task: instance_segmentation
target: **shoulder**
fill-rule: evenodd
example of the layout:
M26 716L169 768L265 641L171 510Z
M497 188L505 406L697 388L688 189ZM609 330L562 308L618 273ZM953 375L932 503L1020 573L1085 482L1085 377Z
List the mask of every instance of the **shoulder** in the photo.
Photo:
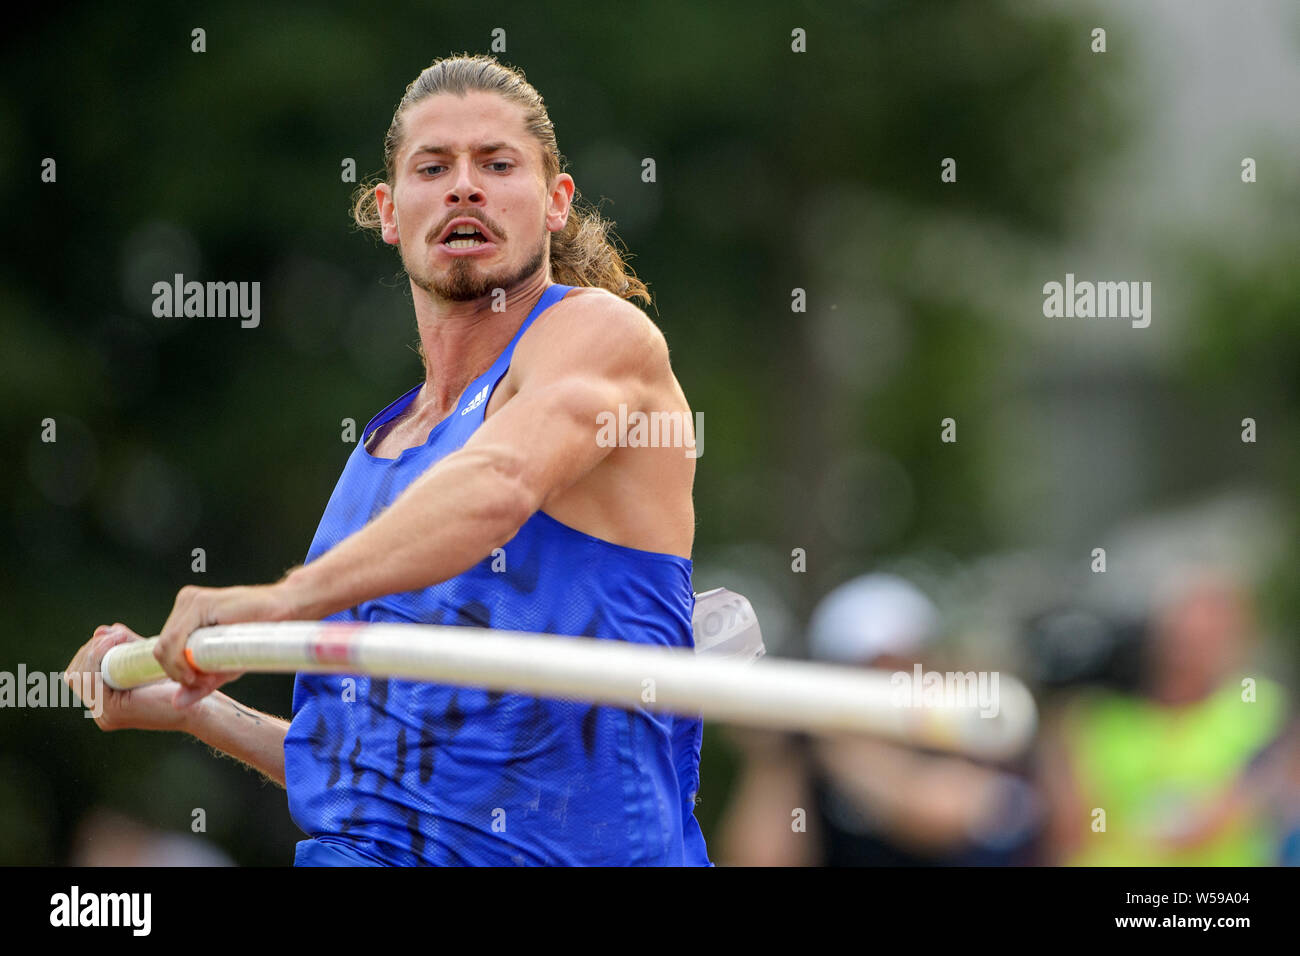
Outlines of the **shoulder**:
M637 306L603 289L578 286L539 316L518 343L516 355L524 361L562 353L569 357L595 364L614 363L645 363L655 365L666 363L668 354L667 342L657 325Z

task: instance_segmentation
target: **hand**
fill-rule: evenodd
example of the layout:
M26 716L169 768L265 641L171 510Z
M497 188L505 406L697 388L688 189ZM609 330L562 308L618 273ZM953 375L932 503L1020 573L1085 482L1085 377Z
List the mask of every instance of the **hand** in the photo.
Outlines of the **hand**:
M223 684L237 678L243 672L203 673L191 666L183 652L192 632L200 627L222 624L287 620L294 619L294 608L283 583L268 585L210 588L186 586L178 592L173 609L163 627L154 655L168 676L181 685L174 695L177 708L189 707Z
M177 709L173 702L180 685L170 680L146 685L127 691L112 690L100 677L102 658L111 646L143 639L125 625L115 624L111 627L102 624L77 652L64 673L64 681L90 710L99 710L94 719L98 727L105 731L124 729L169 730L187 730L191 711Z
M1178 815L1167 825L1156 831L1154 838L1166 849L1172 851L1188 851L1202 847L1217 838L1229 827L1239 824L1247 815L1249 801L1240 793L1234 789L1197 804Z

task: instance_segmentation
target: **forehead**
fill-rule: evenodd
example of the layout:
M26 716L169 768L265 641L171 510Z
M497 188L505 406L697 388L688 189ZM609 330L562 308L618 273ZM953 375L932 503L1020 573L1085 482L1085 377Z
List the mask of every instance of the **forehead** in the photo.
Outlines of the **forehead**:
M403 143L398 157L405 158L423 146L437 145L449 147L457 151L467 150L478 144L493 142L504 142L522 150L529 150L537 146L524 125L524 108L496 94L476 91L462 97L447 93L437 94L426 98L407 110L403 117Z

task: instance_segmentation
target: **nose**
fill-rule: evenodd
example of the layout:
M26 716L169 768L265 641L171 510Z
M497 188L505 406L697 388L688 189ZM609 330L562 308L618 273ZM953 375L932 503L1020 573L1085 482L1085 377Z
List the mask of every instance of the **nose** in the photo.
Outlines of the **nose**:
M455 176L449 187L446 197L446 205L453 206L468 204L482 204L485 200L485 196L481 188L473 180L474 164L468 160L457 164Z

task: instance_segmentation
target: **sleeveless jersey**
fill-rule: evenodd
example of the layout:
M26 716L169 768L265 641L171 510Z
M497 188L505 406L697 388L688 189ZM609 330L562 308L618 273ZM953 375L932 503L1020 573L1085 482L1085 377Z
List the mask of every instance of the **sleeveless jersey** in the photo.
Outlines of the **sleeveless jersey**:
M297 864L458 865L710 865L694 811L702 730L700 719L406 680L298 674L294 687L292 720L285 742L286 786L291 817L312 839L298 845ZM625 547L579 532L539 510L502 549L458 576L430 587L369 600L326 620L423 623L495 628L692 648L691 560ZM421 474L465 443L482 423L489 398L509 367L515 345L537 317L573 287L551 284L491 368L466 388L456 409L433 428L426 442L389 460L366 451L366 438L414 401L418 385L380 412L364 430L326 507L306 560L312 561L367 524Z

